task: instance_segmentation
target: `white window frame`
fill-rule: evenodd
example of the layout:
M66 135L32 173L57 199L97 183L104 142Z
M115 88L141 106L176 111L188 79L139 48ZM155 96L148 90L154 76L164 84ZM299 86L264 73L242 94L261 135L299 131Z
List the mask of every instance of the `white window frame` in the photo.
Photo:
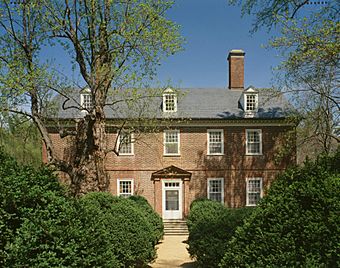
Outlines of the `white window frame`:
M163 96L163 112L169 113L176 112L177 112L177 95L172 89L168 88L168 89L164 91ZM173 97L174 105L173 109L169 110L168 108L167 110L167 97L169 97L169 96Z
M249 198L249 194L254 193L258 193L256 192L249 192L249 183L250 181L259 180L260 182L260 200L263 196L263 178L261 177L248 177L250 178L246 178L246 206L255 206L258 204L252 204L248 203L250 202Z
M246 138L246 155L262 155L262 129L246 129L246 134L245 132ZM253 153L248 151L248 144L250 144L250 142L248 140L248 133L250 132L257 132L259 135L259 152L257 153Z
M176 129L174 130L164 130L163 137L163 144L164 150L163 154L166 156L179 156L180 154L180 131ZM170 133L169 132L177 133L177 137L178 141L177 143L178 153L167 153L166 150L166 144L170 142L166 142L166 133Z
M130 155L134 155L134 133L131 133L122 131L118 136L117 147L117 149L119 153L119 155L124 155L122 156L126 155L128 156ZM130 134L131 138L131 144L130 142L131 148L131 152L129 153L122 153L120 152L121 148L121 135L127 135L125 134Z
M80 102L82 109L87 110L91 110L93 106L93 102L91 93L89 92L85 92L87 93L81 93L80 98ZM91 105L90 107L86 107L85 104L85 96L89 96L91 101Z
M207 149L208 155L224 155L224 130L222 129L208 129L207 132ZM210 133L213 132L220 132L221 134L221 153L211 153L210 150Z
M255 113L257 111L258 107L258 93L256 92L252 92L250 93L244 93L244 109L246 113ZM255 97L255 101L254 105L255 105L254 109L247 109L248 100L247 97L249 96L253 96Z
M221 203L224 204L224 190L225 192L224 178L208 178L207 181L207 198L210 199L210 182L213 181L221 181L222 188L221 191Z
M117 179L117 196L124 196L125 194L125 198L126 197L133 196L134 194L134 179ZM131 182L131 194L132 195L126 196L126 193L121 193L120 190L120 183L123 182Z

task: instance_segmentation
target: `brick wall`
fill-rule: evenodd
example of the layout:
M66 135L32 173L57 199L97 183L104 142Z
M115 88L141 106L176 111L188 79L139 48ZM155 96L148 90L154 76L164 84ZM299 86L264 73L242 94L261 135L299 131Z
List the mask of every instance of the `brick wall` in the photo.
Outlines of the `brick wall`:
M134 179L135 193L145 196L151 205L161 214L161 184L151 180L151 173L172 165L193 173L191 179L187 184L188 191L185 191L183 206L187 208L194 199L207 196L207 178L224 178L224 202L227 207L238 207L246 205L246 177L262 177L264 189L268 188L277 173L281 172L289 165L295 162L295 154L274 162L274 157L285 140L285 134L292 127L284 126L259 126L253 127L231 126L213 127L224 130L224 156L207 156L207 127L180 127L180 156L163 156L163 131L156 133L146 133L136 136L136 141L134 145L134 156L118 156L113 153L108 154L106 164L110 179L110 192L117 195L117 179ZM262 129L262 155L256 156L247 156L245 147L246 129ZM51 137L60 157L67 158L67 148L68 140L60 138L58 134L50 133ZM117 133L107 133L107 145L110 149L116 143Z

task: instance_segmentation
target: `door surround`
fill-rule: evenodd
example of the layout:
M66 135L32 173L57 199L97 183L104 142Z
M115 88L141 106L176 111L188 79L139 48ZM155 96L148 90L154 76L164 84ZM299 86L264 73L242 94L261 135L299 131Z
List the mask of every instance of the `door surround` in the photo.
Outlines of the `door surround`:
M181 179L166 179L162 180L162 218L165 219L182 219L183 217L183 180ZM167 200L167 198L170 198L174 200ZM166 209L170 207L171 207L175 209ZM177 195L177 199L176 201L176 197ZM171 197L170 195L171 192ZM166 203L169 202L168 204Z

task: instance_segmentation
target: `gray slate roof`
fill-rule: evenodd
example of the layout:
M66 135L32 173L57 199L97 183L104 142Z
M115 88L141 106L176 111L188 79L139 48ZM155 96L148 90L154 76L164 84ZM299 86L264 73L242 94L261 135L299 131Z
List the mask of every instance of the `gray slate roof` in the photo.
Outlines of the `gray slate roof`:
M112 106L105 107L106 118L136 118L140 117L167 118L167 117L174 118L207 119L241 119L246 117L242 105L241 98L243 91L239 90L231 90L224 88L217 89L215 88L192 88L188 89L179 89L178 100L178 111L174 113L162 113L162 98L160 94L150 98L140 98L138 101L132 102L128 105L124 102L120 102ZM267 89L256 89L259 93L259 107L257 112L253 118L266 119L274 119L285 118L291 110L290 106L283 96ZM84 116L84 113L76 109L72 108L64 110L60 108L58 114L58 118L79 118ZM70 107L76 104L71 100L66 103L65 107ZM63 101L60 97L58 101L61 107ZM79 99L78 91L73 97ZM140 96L147 94L145 90Z

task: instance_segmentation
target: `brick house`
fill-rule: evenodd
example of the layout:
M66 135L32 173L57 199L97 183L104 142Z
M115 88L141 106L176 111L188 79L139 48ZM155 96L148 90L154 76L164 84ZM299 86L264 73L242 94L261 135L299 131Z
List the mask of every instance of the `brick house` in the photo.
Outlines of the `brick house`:
M159 126L156 132L147 131L139 133L137 140L133 132L116 131L114 122L118 119L108 111L107 146L119 146L119 155L111 154L107 155L106 168L110 177L110 190L114 195L127 196L134 194L143 195L164 219L181 219L187 215L191 202L195 199L205 197L218 201L229 207L255 206L277 174L286 169L288 165L295 163L295 153L282 158L275 157L286 142L287 133L295 129L294 125L287 120L287 102L279 95L274 96L267 90L244 86L244 52L240 50L232 50L229 54L229 87L222 89L182 89L183 96L179 97L177 92L168 87L155 102L158 113ZM67 151L67 142L60 137L59 133L51 128L50 135L61 156ZM81 115L69 110L58 113L61 119L73 118ZM91 105L90 95L84 92L79 96L83 106Z

